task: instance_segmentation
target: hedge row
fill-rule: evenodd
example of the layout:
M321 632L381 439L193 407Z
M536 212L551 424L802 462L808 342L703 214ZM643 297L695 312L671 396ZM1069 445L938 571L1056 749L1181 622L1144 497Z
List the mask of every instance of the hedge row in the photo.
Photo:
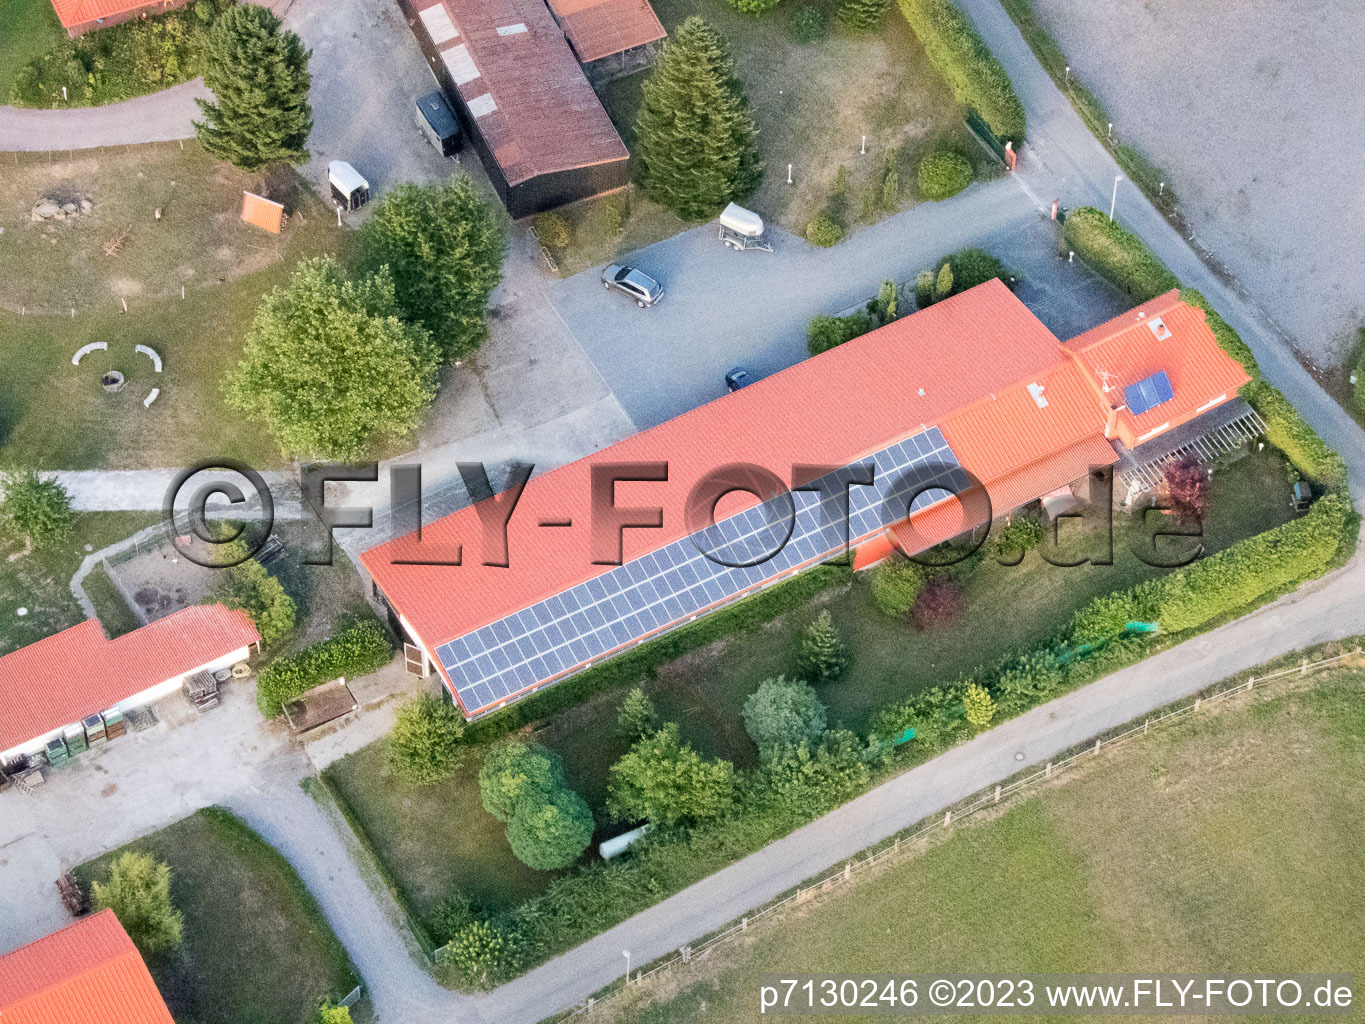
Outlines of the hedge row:
M377 619L369 618L358 622L338 632L328 639L295 655L277 659L259 673L257 685L258 708L266 717L275 717L282 713L284 705L315 686L338 677L354 678L373 672L387 664L392 657L393 649L388 635Z
M1283 452L1306 477L1326 488L1335 489L1344 487L1347 477L1346 465L1340 455L1322 440L1284 395L1266 380L1258 378L1243 389L1243 395L1260 413L1266 425L1265 439Z
M899 0L901 11L925 50L932 65L946 81L958 102L976 111L996 135L1019 146L1025 138L1025 112L1003 67L990 51L965 17L950 0Z
M1089 265L1129 295L1135 302L1142 303L1180 286L1176 278L1147 247L1139 236L1110 221L1105 213L1092 207L1083 207L1066 213L1064 235L1067 245Z

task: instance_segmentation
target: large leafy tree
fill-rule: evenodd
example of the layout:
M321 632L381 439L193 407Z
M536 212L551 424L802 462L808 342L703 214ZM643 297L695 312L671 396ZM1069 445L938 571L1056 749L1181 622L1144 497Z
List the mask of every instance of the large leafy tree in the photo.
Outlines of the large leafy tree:
M236 540L227 545L221 554L224 567L216 584L205 601L244 611L251 619L265 644L272 644L293 630L296 623L296 605L277 578L270 574L262 563L253 558L242 558L248 549L242 541Z
M61 484L54 480L44 480L32 469L10 471L0 476L0 518L19 536L35 547L43 547L61 540L69 535L75 522L69 494Z
M826 709L811 686L807 683L778 676L764 681L746 701L742 711L746 731L758 748L762 759L768 762L781 747L818 739L826 729Z
M643 98L637 122L637 153L640 182L649 196L687 219L703 219L713 215L728 202L745 199L757 188L763 171L757 143L758 132L724 39L702 19L693 15L679 26L665 45L657 63L642 88Z
M566 788L559 788L550 792L543 800L527 799L520 802L507 827L507 837L514 855L529 867L539 870L553 870L566 867L575 861L591 841L594 828L593 815L585 801L576 793Z
M396 187L377 204L361 235L362 265L373 271L388 265L401 315L429 330L445 361L462 358L473 352L487 336L487 303L500 278L505 246L502 220L466 176L456 176L444 185L403 184Z
M167 865L156 861L148 854L128 852L114 860L107 883L94 882L92 888L95 907L100 910L111 909L142 954L151 954L176 947L181 943L183 935L183 917L173 905L170 894L171 873Z
M546 796L565 785L562 765L557 755L540 745L512 741L493 748L486 755L478 777L481 799L486 810L500 821L509 822L523 800L543 801Z
M452 775L463 760L465 752L460 742L465 728L464 719L457 709L432 694L424 694L400 707L389 740L389 759L391 768L404 781L421 785L437 782Z
M671 722L639 741L610 769L608 809L620 820L646 819L655 825L668 825L705 820L723 815L733 804L735 788L734 766L721 759L706 759L693 748L682 742L677 723Z
M214 101L198 101L206 120L195 123L196 134L207 151L247 171L275 162L303 163L308 159L307 140L312 128L312 114L308 99L311 77L308 70L309 55L294 32L281 30L282 21L266 8L252 4L238 4L223 13L211 29L203 56L204 83L214 93Z
M285 453L350 462L364 457L380 440L408 437L435 393L438 356L426 330L404 323L397 315L393 284L385 271L359 281L349 281L333 258L323 257L303 263L287 286L275 290L262 302L247 336L243 359L225 382L225 398L231 407L267 423Z

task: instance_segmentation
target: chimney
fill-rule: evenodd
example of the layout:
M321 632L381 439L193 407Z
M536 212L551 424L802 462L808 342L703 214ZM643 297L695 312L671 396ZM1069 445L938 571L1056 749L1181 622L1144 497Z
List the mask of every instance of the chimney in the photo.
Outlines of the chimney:
M1104 435L1106 439L1111 439L1116 436L1118 413L1124 406L1119 406L1110 408L1108 413Z

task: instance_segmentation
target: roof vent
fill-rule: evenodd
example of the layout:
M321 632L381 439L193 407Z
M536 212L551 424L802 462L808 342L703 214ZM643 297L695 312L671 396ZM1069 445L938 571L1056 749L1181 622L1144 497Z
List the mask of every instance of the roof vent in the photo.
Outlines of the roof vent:
M918 389L917 394L918 396L922 397L926 395L925 389L921 387Z
M523 22L509 25L500 26L495 30L499 36L507 36L525 33L528 31L527 27Z
M1048 400L1043 396L1044 386L1036 382L1028 384L1027 389L1032 396L1039 409L1048 407Z
M1168 340L1171 336L1171 331L1166 326L1159 316L1153 316L1147 323L1147 327L1152 332L1156 339L1161 341Z

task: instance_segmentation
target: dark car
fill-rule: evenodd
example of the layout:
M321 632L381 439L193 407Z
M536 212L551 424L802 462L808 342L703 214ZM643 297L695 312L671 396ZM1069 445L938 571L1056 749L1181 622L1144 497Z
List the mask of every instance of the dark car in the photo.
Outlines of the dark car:
M754 383L754 379L747 369L740 367L735 367L726 373L724 378L729 391L733 392Z
M615 289L622 292L634 300L639 307L644 308L656 304L662 297L662 287L657 281L638 270L628 266L613 264L606 267L602 273L602 281L607 289Z

